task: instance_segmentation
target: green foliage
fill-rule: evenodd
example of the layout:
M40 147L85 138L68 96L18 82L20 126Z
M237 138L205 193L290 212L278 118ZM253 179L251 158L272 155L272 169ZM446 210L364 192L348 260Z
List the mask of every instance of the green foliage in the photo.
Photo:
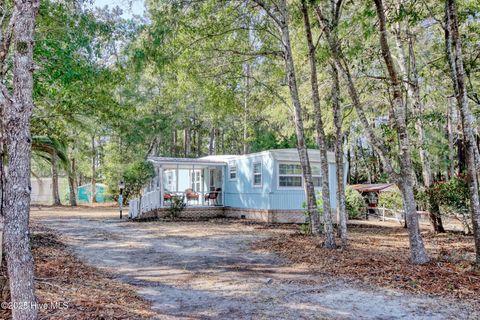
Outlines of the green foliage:
M168 217L172 219L177 219L186 206L185 200L185 196L181 195L183 196L173 196L170 202L170 206L168 212Z
M431 189L431 201L435 201L438 205L442 214L456 218L462 223L465 234L470 234L472 231L471 217L469 209L469 189L466 177L460 176L456 176L446 182L439 182L433 185Z
M468 201L469 193L468 184L465 177L456 176L448 181L436 183L433 187L433 193L435 196L439 205L454 211L468 211L469 204Z
M345 201L346 209L349 219L359 219L365 215L366 209L365 201L362 195L358 192L347 186L345 193Z
M144 160L139 160L127 165L122 174L121 168L117 168L117 171L113 172L108 172L106 183L108 187L108 193L114 196L118 196L118 184L122 177L125 183L124 196L124 200L125 204L129 199L140 196L143 189L155 176L155 171L152 163Z
M302 207L304 210L305 220L306 222L302 224L299 225L299 232L302 234L310 234L312 233L311 226L310 213L307 209L307 205L306 202L304 202L302 203Z
M396 191L384 192L379 193L378 202L378 206L381 208L385 208L393 210L403 210L403 202L401 194L398 190L394 190Z

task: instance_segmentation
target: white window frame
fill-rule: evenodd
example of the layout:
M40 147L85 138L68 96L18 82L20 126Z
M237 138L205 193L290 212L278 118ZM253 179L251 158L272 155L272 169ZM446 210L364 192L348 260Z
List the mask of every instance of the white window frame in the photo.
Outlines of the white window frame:
M287 190L291 189L296 190L303 190L304 186L304 182L303 173L297 174L280 174L280 165L283 164L291 165L292 164L301 166L302 165L298 162L288 161L279 161L277 164L277 188L281 190ZM301 186L280 186L280 176L288 176L301 177ZM312 178L314 177L318 177L322 179L322 175L316 175L312 174ZM320 164L318 163L311 163L311 166L316 165L320 166ZM320 186L314 186L314 188L321 188L321 184ZM321 171L321 166L320 169Z
M263 166L261 161L257 161L252 163L252 186L255 188L259 188L263 186ZM256 175L260 175L260 184L255 184L255 177ZM260 165L260 173L255 173L255 165Z
M236 181L238 176L238 168L236 163L230 163L229 165L229 169L228 173L229 181ZM232 178L231 175L233 170L232 170L234 167L235 177L236 178Z

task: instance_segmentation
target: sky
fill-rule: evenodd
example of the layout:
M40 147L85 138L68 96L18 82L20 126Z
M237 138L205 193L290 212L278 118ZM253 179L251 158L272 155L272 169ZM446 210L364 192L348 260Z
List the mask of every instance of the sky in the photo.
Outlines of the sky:
M126 18L130 18L134 15L143 15L145 9L145 5L144 0L94 0L92 7L101 7L108 6L112 8L116 6L120 7L123 11L122 17Z

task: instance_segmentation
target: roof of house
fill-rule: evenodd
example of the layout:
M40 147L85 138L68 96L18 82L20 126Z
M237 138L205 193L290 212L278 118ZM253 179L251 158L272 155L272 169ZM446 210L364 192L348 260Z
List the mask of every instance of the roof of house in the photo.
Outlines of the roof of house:
M212 155L200 158L203 159L228 162L230 160L241 158L252 157L271 154L274 158L278 160L289 161L299 161L298 149L294 148L290 148L286 149L273 149L252 153L241 155ZM308 149L310 161L315 162L320 162L320 154L318 149ZM335 163L335 156L333 152L327 152L328 161L331 163Z
M351 188L360 192L391 192L395 190L396 186L395 184L391 183L380 183L376 184L360 184L350 185Z
M241 158L255 157L261 155L272 155L275 159L283 161L299 161L299 157L297 149L293 148L288 149L275 149L242 155L212 155L199 158L186 158L164 157L149 157L149 160L163 164L177 164L192 165L196 164L200 165L219 164L217 165L229 163L228 161ZM320 154L318 149L308 149L309 158L311 162L320 162ZM335 157L333 152L327 152L328 161L331 163L335 163Z
M200 158L185 158L165 157L149 157L148 159L157 163L168 164L194 164L203 165L201 164L210 165L224 165L226 161L221 161L217 160Z

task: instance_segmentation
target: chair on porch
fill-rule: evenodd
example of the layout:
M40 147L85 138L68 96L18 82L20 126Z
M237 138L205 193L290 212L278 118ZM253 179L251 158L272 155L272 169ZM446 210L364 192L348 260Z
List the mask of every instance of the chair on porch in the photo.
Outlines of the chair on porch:
M205 194L205 201L208 202L208 205L211 205L211 200L213 203L213 205L218 205L218 198L220 193L221 195L221 188L216 188L215 191L213 191L209 193Z
M185 190L185 195L187 202L192 200L197 202L198 204L199 198L199 194L195 192L190 188Z

